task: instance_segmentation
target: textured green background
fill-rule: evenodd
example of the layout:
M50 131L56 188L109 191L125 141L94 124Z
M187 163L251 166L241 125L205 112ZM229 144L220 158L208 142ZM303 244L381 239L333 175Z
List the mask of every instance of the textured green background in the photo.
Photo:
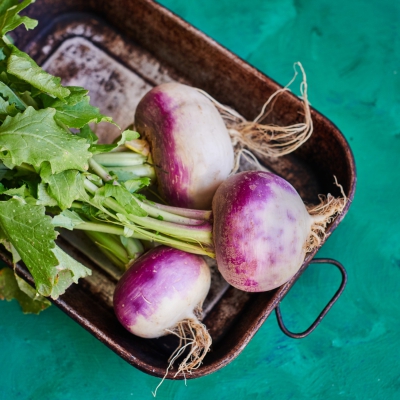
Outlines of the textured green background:
M165 382L156 397L160 399L363 399L400 399L400 393L400 320L399 316L400 268L400 180L400 2L395 0L210 0L163 0L163 4L280 83L285 85L292 77L292 63L302 61L308 75L309 97L313 106L337 124L349 141L355 156L358 172L357 193L349 213L318 255L336 258L346 266L349 276L347 289L320 326L310 337L298 341L288 338L279 330L274 316L270 317L240 356L224 369L210 376L187 382ZM134 369L53 306L40 316L23 316L16 302L0 302L0 399L149 399L159 380ZM305 329L337 287L340 273L325 266L310 267L284 302L282 308L287 324L294 330Z

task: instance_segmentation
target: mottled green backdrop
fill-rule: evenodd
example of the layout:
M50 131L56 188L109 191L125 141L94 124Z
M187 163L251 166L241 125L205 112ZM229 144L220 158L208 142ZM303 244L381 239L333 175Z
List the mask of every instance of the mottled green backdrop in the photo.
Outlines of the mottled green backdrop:
M358 172L358 185L355 199L348 215L318 255L336 258L347 267L349 282L345 292L317 330L305 340L288 339L279 329L274 316L270 317L237 360L211 376L187 382L165 382L156 397L160 399L325 399L400 399L400 314L400 212L400 1L394 0L162 0L163 4L280 83L285 85L292 77L294 61L302 61L308 75L309 97L313 106L339 126L354 151ZM118 357L55 307L38 316L23 316L16 302L0 302L0 400L23 399L149 399L159 380L136 370ZM338 272L326 266L311 266L282 304L286 323L293 330L303 330L313 319L327 300L336 290L340 277Z

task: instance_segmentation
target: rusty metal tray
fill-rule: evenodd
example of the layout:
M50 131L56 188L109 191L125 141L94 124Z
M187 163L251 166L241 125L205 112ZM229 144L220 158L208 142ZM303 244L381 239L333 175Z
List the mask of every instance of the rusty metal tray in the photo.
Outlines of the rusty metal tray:
M49 72L62 78L64 84L81 85L90 90L91 102L112 117L124 128L132 122L136 105L143 94L155 85L168 81L175 80L203 89L220 102L230 106L250 120L256 116L267 98L281 86L158 4L148 0L81 1L77 0L43 0L30 7L28 15L39 20L39 27L32 31L17 30L14 37L19 47L26 51ZM97 252L85 246L81 235L62 234L58 241L62 247L81 262L93 269L93 275L72 286L54 303L76 321L128 362L146 373L161 377L165 375L168 357L175 348L174 338L166 337L155 340L144 339L131 335L119 324L112 310L112 294L118 277L114 274L112 264L108 273L96 266ZM286 333L278 307L280 302L314 257L315 252L308 254L299 273L280 288L269 292L253 294L241 292L225 284L214 267L212 288L205 304L205 321L213 340L212 351L207 355L202 366L185 378L195 378L209 374L225 366L241 352L273 310L277 310L278 321ZM314 133L310 140L289 156L261 160L271 169L292 183L306 202L318 201L318 194L340 194L332 176L337 177L350 201L343 212L328 228L327 237L331 234L346 214L354 195L356 179L355 164L349 145L338 129L327 119L313 109ZM301 120L301 101L290 93L285 93L277 100L270 122L287 125ZM315 260L314 262L331 262L342 271L343 281L337 293L309 330L292 337L301 337L312 331L343 289L346 277L343 267L333 260ZM118 134L116 130L100 123L97 133L103 142L110 142ZM17 273L32 284L32 278L22 263L17 265ZM11 265L10 255L1 249L0 254L4 261ZM172 371L166 377L171 379L183 379Z

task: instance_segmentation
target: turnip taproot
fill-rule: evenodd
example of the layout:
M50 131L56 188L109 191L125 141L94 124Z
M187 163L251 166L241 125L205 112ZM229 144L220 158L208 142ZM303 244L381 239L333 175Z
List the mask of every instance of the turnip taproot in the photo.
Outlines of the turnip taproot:
M254 156L254 154L266 157L279 157L290 153L298 148L309 139L313 132L313 121L311 115L311 111L308 99L308 88L305 71L301 63L297 61L294 65L294 76L286 86L275 91L267 100L262 107L260 112L254 120L248 120L231 108L221 104L204 91L198 89L201 93L210 99L217 108L223 119L230 135L232 144L235 152L235 164L234 173L239 169L241 155L247 155L247 160L253 163L255 169L263 170L263 168ZM279 97L286 92L290 92L289 88L296 79L298 72L297 67L299 68L303 78L300 87L302 103L302 110L298 113L304 117L303 122L298 122L288 125L279 124L267 122L268 118L273 112L275 104Z

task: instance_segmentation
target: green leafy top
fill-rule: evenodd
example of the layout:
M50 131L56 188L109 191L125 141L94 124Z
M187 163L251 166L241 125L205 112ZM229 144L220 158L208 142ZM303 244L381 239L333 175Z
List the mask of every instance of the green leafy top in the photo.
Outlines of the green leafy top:
M10 51L7 62L7 72L12 75L29 84L34 88L38 89L43 92L47 93L60 99L64 99L70 95L70 90L62 86L60 78L50 75L41 68L25 53L19 50L11 44L7 44Z
M0 299L5 299L9 301L15 299L18 301L24 313L29 313L38 314L45 309L51 304L47 299L37 294L36 291L23 280L16 275L11 269L7 268L0 269Z
M14 30L14 29L23 24L24 24L26 29L34 29L37 25L37 21L31 19L25 16L21 17L18 13L35 1L33 0L25 0L20 3L18 0L3 0L0 4L0 35L3 36L10 31Z
M49 74L40 67L25 53L12 44L5 35L20 25L24 25L26 29L32 29L37 25L37 21L18 14L34 0L2 0L0 4L0 176L2 180L0 191L0 241L13 253L14 263L22 259L34 278L37 292L43 295L57 298L69 285L92 272L71 258L54 244L57 234L48 211L55 207L61 209L71 207L73 201L82 197L84 175L88 169L92 154L89 150L90 145L84 135L73 135L68 128L83 128L83 132L90 130L87 124L100 121L112 122L111 118L102 115L96 107L91 106L87 90L79 87L63 87L60 79ZM3 290L3 298L19 292L9 276L6 281L12 286L12 290ZM15 296L27 300L23 295L15 294ZM43 308L39 303L35 303L35 307Z
M193 227L186 229L181 222L185 218L145 203L138 191L151 184L154 173L150 158L142 155L132 157L130 144L139 137L138 133L131 130L122 131L120 140L113 144L100 144L89 124L113 121L91 105L87 90L73 86L63 86L60 79L47 73L26 54L10 43L5 34L23 23L28 30L35 26L36 22L26 17L21 17L18 13L33 1L4 0L0 5L0 241L12 254L14 263L22 260L34 278L37 292L41 295L56 298L80 278L88 275L92 272L72 258L56 245L57 228L89 230L98 240L99 234L112 234L114 240L102 241L102 251L126 265L126 260L137 253L134 239L144 239L172 245L178 248L207 255L212 255L207 247L211 242L211 233L200 231L196 237ZM109 243L119 247L110 253ZM121 236L130 240L119 240Z
M8 116L0 128L0 158L7 167L19 166L24 163L29 164L39 170L43 163L49 163L53 173L58 173L66 170L73 169L84 171L88 169L88 161L92 154L86 150L89 146L84 139L68 133L56 123L54 118L56 111L52 108L40 110L35 110L29 106L24 112L13 117Z

